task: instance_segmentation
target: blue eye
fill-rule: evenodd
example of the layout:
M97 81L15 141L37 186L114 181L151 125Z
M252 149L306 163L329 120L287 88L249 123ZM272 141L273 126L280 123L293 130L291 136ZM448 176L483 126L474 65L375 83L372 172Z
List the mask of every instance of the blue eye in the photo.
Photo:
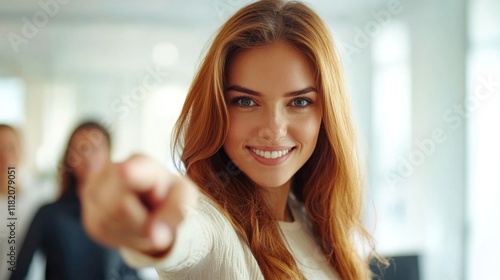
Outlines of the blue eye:
M292 101L292 106L299 107L305 107L311 104L312 102L309 100L303 98L299 98Z
M255 106L256 104L253 100L247 97L239 97L234 99L233 98L233 103L235 103L240 106L243 107L248 107Z

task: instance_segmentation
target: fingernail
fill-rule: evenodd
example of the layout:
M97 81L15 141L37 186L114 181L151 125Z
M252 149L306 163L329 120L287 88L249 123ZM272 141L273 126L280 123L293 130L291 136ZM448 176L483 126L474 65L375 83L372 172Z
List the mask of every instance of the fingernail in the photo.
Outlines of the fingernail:
M172 231L171 229L166 223L162 222L156 222L154 226L153 235L153 241L155 245L160 247L164 246L169 245L172 239Z

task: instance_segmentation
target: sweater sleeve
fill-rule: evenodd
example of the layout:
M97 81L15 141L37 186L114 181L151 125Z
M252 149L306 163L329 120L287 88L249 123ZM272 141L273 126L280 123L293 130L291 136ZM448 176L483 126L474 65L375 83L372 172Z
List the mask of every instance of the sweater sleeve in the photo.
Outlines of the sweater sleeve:
M218 230L213 218L217 211L214 206L209 203L207 197L201 197L197 209L190 209L185 219L177 229L173 246L169 253L165 257L159 258L154 258L148 255L126 248L120 248L120 251L126 263L135 268L146 267L154 267L160 270L173 272L183 270L193 266L202 261L208 255L212 248L214 241L214 233Z

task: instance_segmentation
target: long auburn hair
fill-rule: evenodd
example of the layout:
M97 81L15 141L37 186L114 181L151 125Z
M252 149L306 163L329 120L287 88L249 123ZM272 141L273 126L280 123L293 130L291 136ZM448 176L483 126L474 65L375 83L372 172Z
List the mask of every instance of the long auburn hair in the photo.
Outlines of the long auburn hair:
M330 33L323 21L311 8L300 2L287 2L280 0L262 0L242 8L221 27L205 57L190 88L173 134L173 152L179 154L187 174L200 188L203 193L214 200L231 223L238 234L248 245L256 259L265 279L305 279L283 241L281 232L270 208L249 178L232 164L222 147L227 134L230 120L225 102L225 92L228 64L238 51L269 44L282 40L301 51L315 67L318 90L322 99L323 113L317 145L311 157L293 177L292 192L304 206L317 241L331 265L344 280L369 279L369 258L360 253L357 241L367 245L371 253L376 256L373 239L362 224L362 181L357 152L355 131L345 90L343 73Z
M69 156L71 149L71 143L76 134L84 130L95 129L100 132L103 136L105 142L109 149L111 149L111 139L110 134L107 129L98 123L94 121L86 121L81 123L74 129L69 138L66 147L65 151L63 155L59 169L60 183L60 198L71 195L75 195L77 191L78 180L73 171L73 165L79 163L72 163Z

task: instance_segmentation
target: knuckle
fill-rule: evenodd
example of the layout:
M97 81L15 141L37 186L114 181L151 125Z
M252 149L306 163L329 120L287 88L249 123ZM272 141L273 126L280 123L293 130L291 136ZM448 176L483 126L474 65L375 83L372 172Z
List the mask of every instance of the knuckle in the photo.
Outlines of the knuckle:
M114 215L116 219L124 219L128 217L130 212L128 205L128 204L125 198L123 198L117 202L114 211L113 215Z
M126 161L121 163L117 165L117 170L118 176L122 178L126 181L130 180L131 175L133 171L133 163L129 160Z
M170 214L166 219L169 225L176 228L186 217L187 215L187 211L185 211L185 207L181 204L179 204L174 207L169 208Z
M89 236L95 239L100 239L100 238L102 235L102 230L99 225L99 223L95 221L95 219L88 218L88 215L85 219L84 217L84 227Z
M84 227L88 235L94 240L104 245L111 246L116 246L116 238L114 238L115 234L111 231L108 225L108 221L104 219L93 219L93 221L86 224L88 225Z

